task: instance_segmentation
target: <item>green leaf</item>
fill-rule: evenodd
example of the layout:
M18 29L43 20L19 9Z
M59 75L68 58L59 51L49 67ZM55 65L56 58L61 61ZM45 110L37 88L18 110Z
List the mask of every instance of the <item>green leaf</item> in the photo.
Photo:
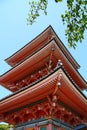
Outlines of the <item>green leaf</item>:
M74 48L74 50L78 42L82 42L82 41L84 38L84 33L87 28L87 0L67 0L67 11L66 9L65 14L62 14L61 17L64 24L66 24L65 36L66 36L68 43L69 46ZM28 24L32 25L37 19L40 15L41 11L46 15L47 15L47 7L48 1L46 0L33 0L30 2L29 3L30 8L27 20ZM62 2L64 0L53 0L58 3L58 2Z
M55 2L62 2L62 0L55 0Z

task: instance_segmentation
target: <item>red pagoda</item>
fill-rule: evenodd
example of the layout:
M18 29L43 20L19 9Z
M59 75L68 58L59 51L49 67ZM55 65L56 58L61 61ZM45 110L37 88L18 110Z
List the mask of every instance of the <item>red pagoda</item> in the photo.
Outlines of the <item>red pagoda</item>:
M47 27L43 32L30 42L18 51L11 56L5 60L5 61L13 68L8 71L2 75L0 77L0 84L4 87L13 92L11 95L0 100L0 119L1 123L3 121L14 125L16 130L72 130L78 125L82 124L87 125L87 100L86 96L81 91L87 89L87 84L80 74L79 74L78 70L80 66L78 64L60 40L51 26Z

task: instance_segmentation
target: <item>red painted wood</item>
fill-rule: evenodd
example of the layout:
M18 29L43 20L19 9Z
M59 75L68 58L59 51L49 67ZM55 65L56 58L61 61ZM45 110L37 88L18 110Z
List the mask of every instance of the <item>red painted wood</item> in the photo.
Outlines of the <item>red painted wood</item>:
M53 130L53 125L52 124L48 124L47 126L47 130Z

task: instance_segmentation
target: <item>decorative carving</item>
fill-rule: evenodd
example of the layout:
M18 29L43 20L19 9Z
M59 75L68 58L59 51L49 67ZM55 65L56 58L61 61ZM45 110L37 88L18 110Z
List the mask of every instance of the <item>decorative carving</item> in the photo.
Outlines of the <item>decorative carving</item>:
M80 117L69 111L67 109L60 105L58 105L58 100L56 95L54 95L51 99L49 95L48 97L48 101L42 102L44 103L37 104L33 106L25 108L22 109L11 113L5 113L0 115L0 120L3 121L7 122L8 123L16 125L17 124L24 122L30 121L36 119L45 118L49 118L49 117L58 119L63 121L74 126L75 126L81 123L86 122L87 122L87 120L84 120L86 119ZM52 103L56 103L55 107L54 104L52 107Z
M58 60L57 66L59 67L63 65L64 64L60 61L62 60Z
M46 66L41 67L43 68L34 73L28 76L23 79L21 79L21 80L14 83L9 84L8 87L11 89L9 90L15 91L20 90L22 88L27 86L40 79L44 76L49 74L55 67L56 63L54 66L53 59L53 54L55 49L56 48L52 47L51 52L49 56L49 60L48 61L45 65Z
M43 68L40 70L39 70L33 74L32 74L29 76L28 76L20 81L19 81L15 83L9 84L8 86L12 91L16 91L31 84L36 81L40 79L44 76L50 73L53 68L52 67L53 62L52 59L53 55L53 51L51 51L49 58L48 64L47 62L44 67L45 68Z

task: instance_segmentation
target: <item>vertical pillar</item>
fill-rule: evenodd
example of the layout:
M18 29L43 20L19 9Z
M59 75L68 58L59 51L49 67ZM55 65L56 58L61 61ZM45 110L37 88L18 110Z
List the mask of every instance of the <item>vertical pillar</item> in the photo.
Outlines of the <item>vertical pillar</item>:
M47 126L47 130L53 130L53 128L52 124L48 124Z
M40 123L37 122L35 126L35 130L40 130L39 126L37 125Z
M35 126L35 130L39 130L39 127L37 126Z

